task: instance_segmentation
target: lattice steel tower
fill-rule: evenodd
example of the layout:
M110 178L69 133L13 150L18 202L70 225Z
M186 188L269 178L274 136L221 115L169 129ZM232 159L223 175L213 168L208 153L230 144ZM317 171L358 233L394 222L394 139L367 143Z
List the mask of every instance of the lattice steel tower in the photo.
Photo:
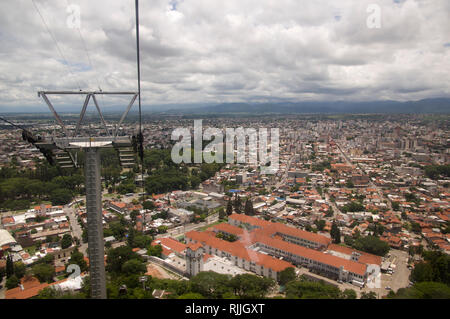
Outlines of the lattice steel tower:
M53 137L35 142L34 145L43 151L50 162L59 164L61 168L77 167L78 165L75 151L82 150L85 154L85 181L88 239L88 247L90 271L91 297L97 299L106 299L106 284L104 258L104 245L102 219L102 200L100 171L101 167L100 156L100 149L113 147L118 151L121 167L131 168L135 165L136 137L126 136L118 136L119 130L123 121L131 108L138 95L136 92L99 92L41 91L37 94L42 97L56 118L64 133L65 137ZM65 95L70 94L87 95L81 111L79 120L73 133L68 130L48 98L50 94L57 95ZM97 94L110 94L129 95L133 96L114 131L110 132L95 98ZM96 137L86 137L80 136L80 129L90 98L92 98L106 132L106 136Z
M143 140L142 129L140 75L139 24L139 1L135 0L136 18L137 73L138 87L138 92L68 91L39 91L38 96L43 98L63 131L63 137L53 137L49 139L43 139L39 137L34 137L30 131L23 130L23 138L37 147L52 165L57 164L62 168L77 167L77 151L82 150L85 154L85 179L88 241L88 248L90 267L91 297L97 299L106 299L106 284L104 258L104 246L102 220L102 204L100 166L100 149L114 147L118 152L121 166L128 168L135 167L135 156L137 152L141 160L141 173L143 178ZM85 100L81 110L79 120L73 132L68 129L54 108L48 97L50 95L86 95ZM110 132L102 114L95 95L112 95L132 95L131 99L114 130ZM105 136L92 137L80 136L80 129L91 97L94 103L105 131ZM139 132L134 136L118 136L121 125L138 96L139 108Z

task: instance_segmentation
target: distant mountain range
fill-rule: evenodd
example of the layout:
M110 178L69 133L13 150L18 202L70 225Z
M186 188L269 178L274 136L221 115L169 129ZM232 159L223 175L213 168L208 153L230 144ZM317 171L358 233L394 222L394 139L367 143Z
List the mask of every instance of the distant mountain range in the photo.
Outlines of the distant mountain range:
M258 114L289 114L322 113L388 113L392 114L399 113L450 113L450 98L433 98L416 101L401 102L395 101L348 102L341 101L335 102L330 101L320 102L290 102L268 103L225 103L216 105L190 108L171 109L167 111L157 113L174 114L224 114L235 113Z
M409 113L450 113L450 98L431 98L422 100L402 102L389 100L385 101L354 102L336 101L300 102L247 103L197 104L142 105L143 114L177 115L198 114L206 114L210 115L219 114L245 114L249 115L274 114L282 114L333 113L361 113L365 114L372 113L386 113L390 114ZM23 113L28 108L10 107L0 107L0 113ZM125 106L114 106L101 107L104 113L114 113L125 111ZM66 106L61 108L56 108L58 112L65 113L71 112L75 114L79 114L81 107L76 107ZM47 107L42 106L29 108L29 113L50 113ZM137 113L137 103L135 103L130 113ZM89 106L88 112L94 111L95 107Z

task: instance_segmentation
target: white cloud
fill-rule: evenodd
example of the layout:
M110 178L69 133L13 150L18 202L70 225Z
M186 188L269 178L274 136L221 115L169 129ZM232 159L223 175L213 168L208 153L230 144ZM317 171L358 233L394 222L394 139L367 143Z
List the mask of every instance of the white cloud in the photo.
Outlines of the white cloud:
M332 1L262 0L256 1L242 0L213 1L209 0L169 1L141 1L140 12L142 91L143 104L255 101L269 101L276 98L298 101L305 99L373 100L378 99L394 99L405 100L450 95L447 72L450 68L450 23L448 17L450 2L446 0L348 0ZM134 1L35 0L69 64L64 64L31 1L27 0L0 1L0 106L32 106L42 104L35 93L40 89L77 89L94 90L100 85L103 90L136 90L136 67ZM91 69L78 31L67 26L67 4L79 5L81 10L81 31L93 65ZM367 29L367 5L376 3L381 9L381 29ZM73 100L60 100L61 104L71 104Z

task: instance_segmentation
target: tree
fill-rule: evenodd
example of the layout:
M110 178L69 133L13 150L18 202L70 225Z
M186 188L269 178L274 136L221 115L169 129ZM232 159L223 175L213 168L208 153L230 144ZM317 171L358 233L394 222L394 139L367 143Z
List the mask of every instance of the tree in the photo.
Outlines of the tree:
M360 299L377 299L377 296L375 292L371 291L369 292L362 292L361 295Z
M345 235L344 236L344 241L345 245L349 246L353 246L354 240L352 237L353 236Z
M189 293L184 294L178 297L178 299L205 299L205 297L198 293L189 292Z
M245 204L244 213L249 216L253 216L254 215L254 211L252 202L251 202L250 198L247 198Z
M155 209L156 206L155 206L154 202L150 200L146 200L143 204L143 208L147 210L151 210Z
M140 212L138 210L134 210L130 213L130 217L133 222L136 222L136 219L139 214L140 216Z
M88 243L88 233L87 228L83 228L82 235L82 237L81 235L83 243Z
M259 299L264 298L271 288L275 287L275 282L273 279L265 277L261 277L251 274L239 274L234 277L230 280L230 284L234 291L240 298L245 299Z
M332 226L330 232L331 237L333 241L333 243L338 244L341 242L341 235L339 227L337 225L336 221L333 221Z
M190 184L192 189L194 189L198 188L198 187L202 181L200 177L193 175L191 175L190 178Z
M387 298L394 299L450 299L450 287L446 284L435 282L422 282L420 283L415 283L412 287L399 289L396 293L390 293Z
M107 254L106 266L106 270L113 273L118 274L122 271L123 264L129 260L134 259L140 259L140 256L134 252L130 246L122 246L117 248L109 250Z
M137 259L133 259L126 261L122 266L122 272L126 274L126 275L141 274L145 273L146 271L146 267L144 263Z
M408 247L408 252L409 256L414 256L415 254L415 247L411 245L411 246Z
M318 230L321 231L323 230L326 224L325 220L316 220L314 223L317 227Z
M404 220L408 219L407 218L407 216L406 212L402 212L401 214L401 218Z
M212 298L215 299L222 298L223 295L228 292L232 292L232 288L230 286L230 277L232 276L217 273L215 272L209 271L207 272L201 272L195 276L190 279L192 287L192 292L201 294L203 296L210 299Z
M419 223L415 222L411 222L411 230L416 233L420 233L421 231L421 227Z
M144 248L150 245L152 240L153 239L149 236L138 233L136 235L135 233L134 245L135 247Z
M286 286L286 298L290 299L294 299L298 298L303 299L341 299L341 292L339 288L335 286L326 283L322 281L312 281L302 278L301 279L289 282Z
M233 206L231 201L231 197L228 201L226 211L226 212L229 217L233 212Z
M7 289L12 289L18 287L18 286L20 282L18 278L14 275L11 275L7 280L5 285Z
M424 249L423 245L419 244L416 248L416 253L420 255L422 255L424 250Z
M236 213L241 214L242 212L242 205L240 197L239 198L238 193L236 193L235 196L234 205L234 209Z
M432 267L429 263L423 262L416 264L414 268L411 273L411 277L412 281L416 282L420 282L433 281L433 269Z
M32 269L34 275L38 278L41 283L44 282L50 282L53 280L54 272L54 266L43 263L39 263L41 264L36 264Z
M228 215L227 214L223 207L219 209L219 219L222 220L226 220Z
M39 299L86 299L86 296L82 293L75 293L71 291L64 291L58 290L53 287L47 287L43 289L39 292L39 294L34 298Z
M424 259L424 262L417 264L411 274L412 280L416 282L424 282L429 281L438 282L450 285L450 256L445 254L440 251L423 251L422 255Z
M40 261L40 263L48 264L49 265L53 265L54 263L54 255L52 254L48 254L44 256Z
M392 202L392 208L394 211L398 211L400 207L399 203L397 202ZM403 214L402 217L403 219Z
M346 299L357 299L357 295L355 291L356 290L350 289L345 289L342 294L343 298Z
M152 245L148 248L147 252L149 256L155 256L161 258L162 251L162 247L159 243L158 245Z
M72 236L69 234L64 234L64 235L61 241L61 248L64 249L69 248L72 244Z
M11 254L10 256L9 254L6 261L6 277L9 278L13 275L14 275L14 265Z
M72 200L73 196L69 190L65 189L54 189L50 194L50 199L52 203L52 205L65 205L69 203Z
M86 260L84 259L84 255L76 248L71 254L71 256L69 260L68 265L73 264L79 265L81 273L82 272L84 272L88 270L88 268Z
M14 265L14 273L18 279L20 279L25 276L26 272L26 265L22 262L16 262Z
M352 212L357 212L364 211L365 207L360 203L356 201L352 201L352 202L345 204L341 209L341 210L343 213Z
M440 175L447 177L449 177L450 175L450 165L446 164L448 165L430 165L425 167L425 175L430 178L433 179L438 179Z
M127 230L124 224L119 221L114 221L116 222L111 222L109 225L109 229L111 230L114 237L118 240L122 240L125 236Z
M164 225L158 227L158 232L161 234L166 233L168 229L168 227Z
M127 238L127 242L130 247L134 247L135 231L132 227L130 227Z
M3 268L0 268L0 282L2 282L4 277L5 277L6 273L6 271L5 267L1 267Z
M296 279L297 275L296 277L295 269L291 267L288 267L279 273L279 278L278 283L283 286L292 281Z
M361 237L357 238L353 244L353 248L369 253L374 254L380 256L384 256L388 253L390 249L389 245L385 242L374 236L368 236L364 237Z

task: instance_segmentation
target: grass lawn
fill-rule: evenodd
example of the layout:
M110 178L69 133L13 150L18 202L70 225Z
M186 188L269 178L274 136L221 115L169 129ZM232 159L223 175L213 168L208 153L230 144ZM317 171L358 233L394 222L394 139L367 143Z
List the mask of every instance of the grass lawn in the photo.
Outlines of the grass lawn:
M26 251L31 255L29 256L33 256L35 253L37 248L35 247L37 246L31 246L26 248L25 247L25 251Z

